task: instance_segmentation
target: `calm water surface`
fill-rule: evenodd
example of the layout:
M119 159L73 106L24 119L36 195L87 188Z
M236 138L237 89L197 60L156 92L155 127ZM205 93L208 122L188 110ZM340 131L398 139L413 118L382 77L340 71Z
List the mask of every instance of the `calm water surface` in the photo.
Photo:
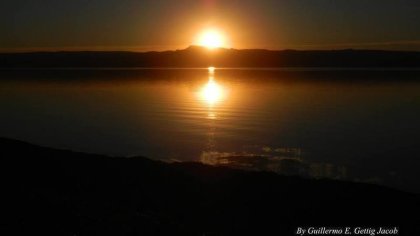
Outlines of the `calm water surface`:
M202 161L210 164L227 165L240 168L268 170L286 174L323 178L344 179L382 184L420 193L420 150L420 71L374 70L328 70L312 69L308 70L290 69L275 70L207 69L175 69L157 70L125 69L21 70L0 70L0 136L14 138L47 146L87 152L129 156L139 155L170 161Z

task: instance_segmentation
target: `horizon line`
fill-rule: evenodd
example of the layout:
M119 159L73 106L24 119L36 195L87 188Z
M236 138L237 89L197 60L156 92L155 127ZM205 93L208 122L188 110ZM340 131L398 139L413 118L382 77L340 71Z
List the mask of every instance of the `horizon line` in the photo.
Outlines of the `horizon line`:
M181 48L172 49L156 50L140 50L118 49L94 49L88 47L74 48L53 48L45 50L47 48L33 48L29 50L18 49L14 50L0 50L0 54L13 54L36 53L48 53L83 52L116 52L139 53L147 53L172 52L183 51L187 50L191 48L201 48L202 50L206 50L210 52L220 50L239 50L237 51L246 50L257 50L277 52L286 51L350 51L378 51L401 52L420 52L420 49L396 49L374 48L355 48L351 47L345 48L334 48L312 49L287 48L281 49L257 48L243 48L225 47L221 47L209 49L204 46L196 45L191 45Z
M345 50L366 50L389 51L420 51L420 40L395 40L397 41L374 42L368 42L352 43L346 42L342 43L322 44L313 44L309 43L305 44L286 44L282 47L270 45L261 45L249 47L232 47L228 46L220 48L242 50L253 49L273 51L283 51L287 50L304 51L322 51ZM165 46L161 45L137 46L128 45L118 46L93 45L87 46L65 46L51 47L47 46L33 47L0 47L0 53L20 53L43 52L72 52L89 51L96 52L98 51L105 52L109 51L114 52L159 52L183 50L193 46L200 46L193 43L192 44L176 45L169 45Z

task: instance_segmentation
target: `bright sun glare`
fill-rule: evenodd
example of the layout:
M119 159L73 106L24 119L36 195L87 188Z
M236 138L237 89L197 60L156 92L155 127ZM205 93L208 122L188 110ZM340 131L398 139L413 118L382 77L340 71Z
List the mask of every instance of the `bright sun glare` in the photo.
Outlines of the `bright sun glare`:
M207 83L203 86L200 92L200 95L203 100L210 106L211 106L223 99L224 95L224 91L222 87L215 81L213 76L215 68L213 67L209 67L208 69L209 75L209 79Z
M209 29L200 34L200 35L198 38L197 43L199 46L203 46L209 48L207 49L212 49L225 46L225 40L222 33L221 33L217 30L213 29Z
M222 96L222 90L220 86L213 80L209 80L208 82L203 88L201 92L203 99L210 105L212 105L221 100Z

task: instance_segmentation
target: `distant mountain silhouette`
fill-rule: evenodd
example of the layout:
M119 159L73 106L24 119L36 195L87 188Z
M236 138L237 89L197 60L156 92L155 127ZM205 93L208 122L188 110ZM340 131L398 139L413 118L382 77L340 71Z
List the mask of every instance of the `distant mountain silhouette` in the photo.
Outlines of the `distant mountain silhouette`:
M209 66L224 67L420 67L420 52L400 51L360 50L318 50L308 51L286 50L278 51L258 49L245 49L241 50L220 48L215 50L210 50L196 46L191 46L183 50L156 52L125 52L121 51L111 52L90 51L80 52L43 52L21 53L0 53L0 68L28 68L51 67L205 67Z
M266 172L250 172L219 167L214 167L196 163L176 163L170 164L139 157L128 158L103 156L41 147L18 141L0 138L0 150L2 175L1 230L10 235L184 235L293 235L298 226L329 227L399 227L399 235L419 235L420 227L417 216L420 210L420 196L374 185L326 180L314 180L283 176Z

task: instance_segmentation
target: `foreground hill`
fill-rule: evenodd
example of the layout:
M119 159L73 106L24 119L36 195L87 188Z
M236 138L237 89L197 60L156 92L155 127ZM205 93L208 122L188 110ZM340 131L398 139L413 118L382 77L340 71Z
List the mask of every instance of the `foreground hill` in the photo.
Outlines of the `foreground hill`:
M0 53L0 68L28 68L51 67L206 67L210 66L223 67L420 67L420 52L389 51L371 50L330 50L306 51L286 50L278 51L255 49L246 49L242 50L228 49L207 50L207 49L195 46L192 46L183 50L156 52L66 52L45 52L23 53Z
M53 235L293 235L296 228L301 226L340 227L362 226L367 227L399 227L399 235L419 235L420 229L417 216L420 209L420 199L418 195L402 192L378 186L326 180L313 180L281 176L276 174L263 172L250 172L207 166L196 163L175 163L171 164L155 161L140 157L130 158L112 157L45 148L14 140L0 139L0 148L3 188L2 213L6 220L1 222L1 230L11 229L15 234L26 235L32 234Z

